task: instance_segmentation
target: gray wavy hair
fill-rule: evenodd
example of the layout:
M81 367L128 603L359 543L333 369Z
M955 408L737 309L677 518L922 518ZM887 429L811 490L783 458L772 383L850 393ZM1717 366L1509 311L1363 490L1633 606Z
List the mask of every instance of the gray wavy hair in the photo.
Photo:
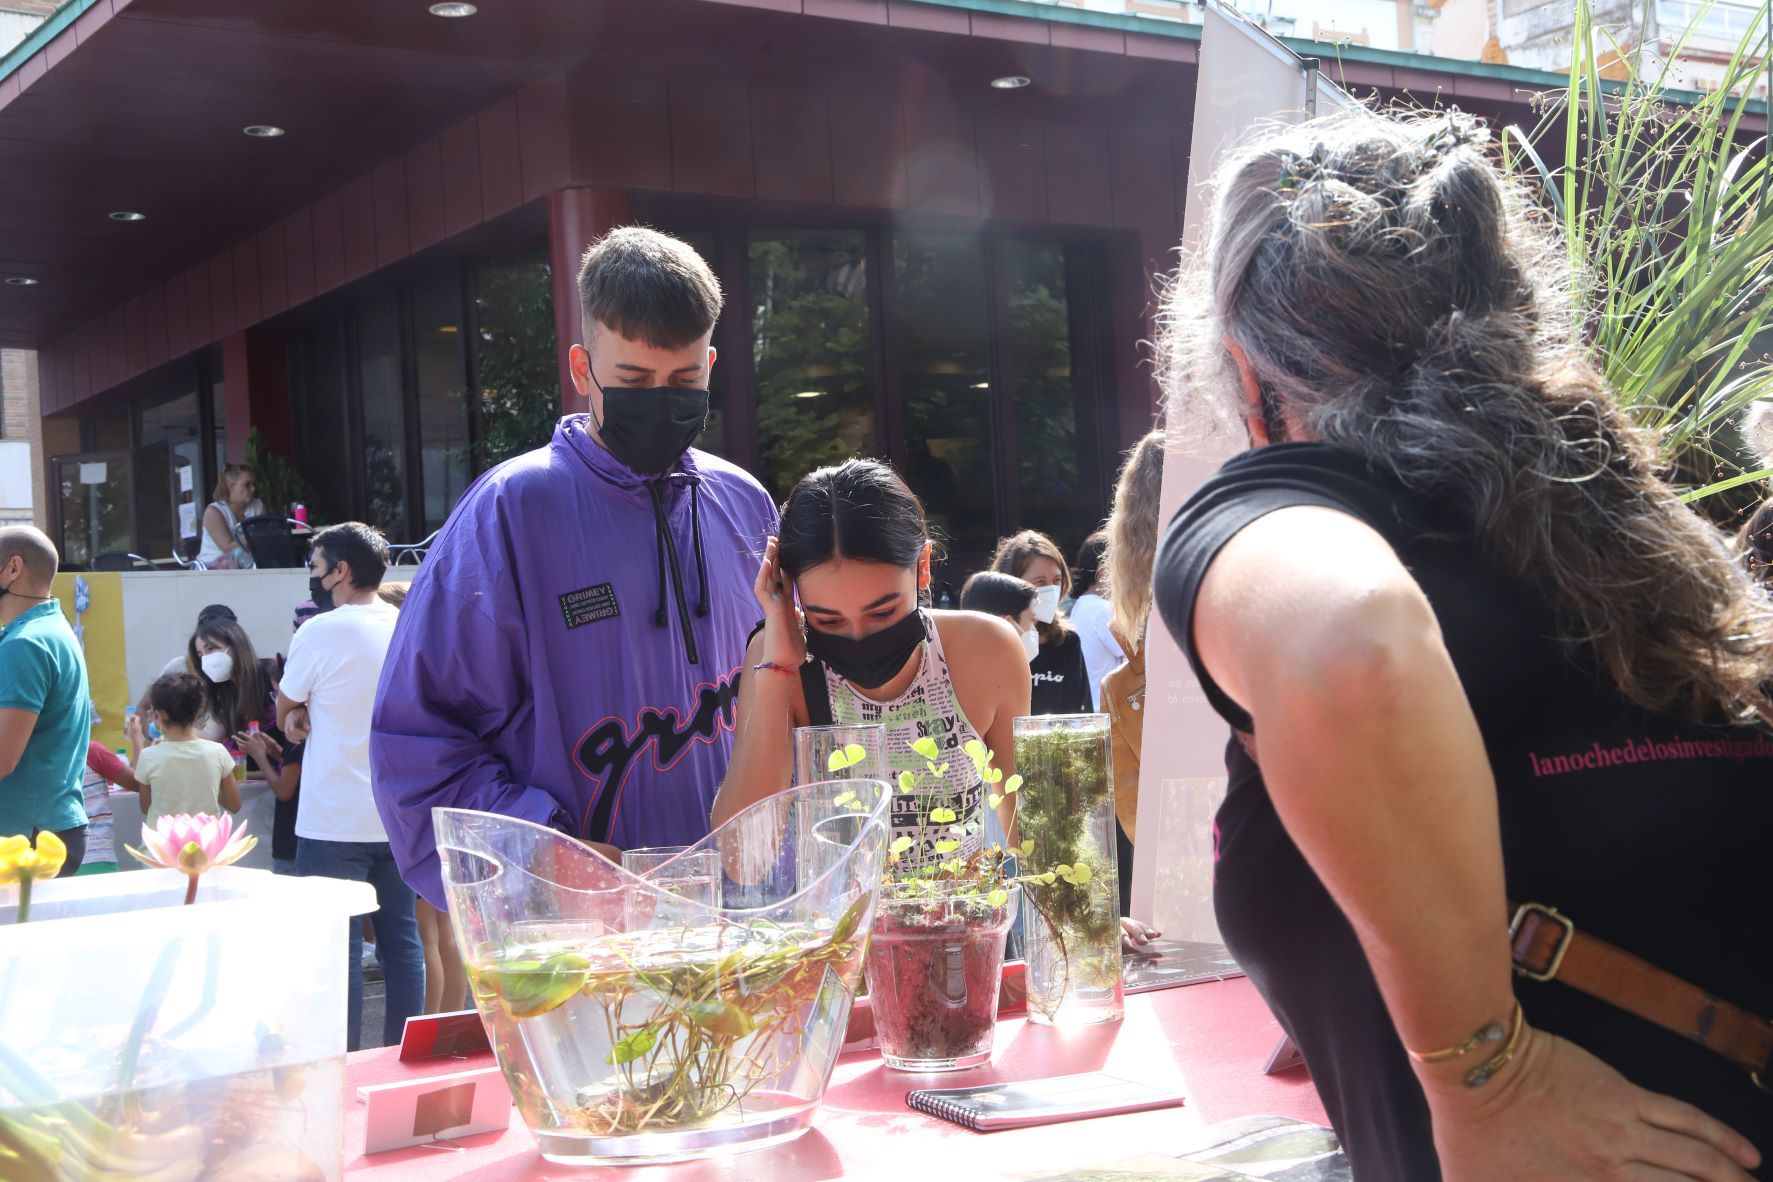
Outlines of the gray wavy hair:
M1773 611L1730 555L1720 533L1683 505L1655 469L1655 438L1627 416L1580 350L1569 315L1568 266L1561 247L1519 188L1492 162L1482 126L1460 114L1405 118L1359 113L1264 129L1228 157L1216 173L1212 214L1198 254L1184 265L1165 296L1159 351L1169 416L1202 444L1242 428L1241 384L1226 341L1241 347L1258 382L1264 417L1355 450L1407 487L1463 510L1487 556L1546 596L1568 644L1590 646L1624 696L1649 710L1773 717L1763 685L1773 668Z

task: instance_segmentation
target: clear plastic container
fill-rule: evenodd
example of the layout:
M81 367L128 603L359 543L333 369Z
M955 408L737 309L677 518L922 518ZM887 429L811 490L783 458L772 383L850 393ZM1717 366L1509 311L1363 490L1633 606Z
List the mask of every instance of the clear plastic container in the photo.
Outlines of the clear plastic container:
M0 1144L24 1145L28 1157L0 1162L0 1175L81 1180L149 1176L203 1182L272 1178L342 1179L348 923L376 907L368 885L224 866L203 875L194 905L183 906L187 877L169 869L36 882L29 922L15 924L17 888L0 888Z
M935 1072L960 1070L983 1065L991 1059L1000 992L1006 936L1015 916L1021 888L1012 884L1005 889L1003 902L994 905L970 884L967 893L882 900L869 953L870 997L881 1055L888 1067L910 1072Z
M1023 875L1054 873L1054 883L1030 885L1025 892L1025 952L1029 1020L1045 1024L1078 1025L1118 1020L1124 1012L1118 897L1118 868L1108 716L1101 714L1018 717L1013 722L1016 770L1025 780L1016 797L1019 839L1033 846L1018 868Z
M792 788L745 810L678 858L715 856L720 873L719 907L672 890L674 858L639 877L569 837L527 822L476 812L440 809L433 813L451 916L477 1001L520 1113L548 1160L569 1164L641 1164L769 1145L808 1129L839 1054L867 943L886 854L890 792L881 781L847 780Z

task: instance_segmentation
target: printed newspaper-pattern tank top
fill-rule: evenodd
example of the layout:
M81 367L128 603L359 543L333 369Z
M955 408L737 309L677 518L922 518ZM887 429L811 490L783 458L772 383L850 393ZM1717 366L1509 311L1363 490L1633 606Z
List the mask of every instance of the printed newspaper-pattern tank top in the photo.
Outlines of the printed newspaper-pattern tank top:
M885 748L891 781L904 770L919 776L918 793L894 793L891 822L894 837L919 838L920 820L936 807L947 806L964 822L984 823L985 786L964 750L967 742L981 737L957 701L938 629L929 613L920 610L927 638L922 647L918 672L909 687L891 702L878 702L862 696L853 686L826 666L823 670L834 723L841 725L885 723ZM924 759L912 750L912 742L925 737L936 739L940 752L936 765L948 764L939 782L931 780ZM935 832L947 826L927 826L922 850L906 851L906 863L916 864L933 855L933 841L951 835ZM968 857L986 844L983 831L964 838L959 849L946 857Z

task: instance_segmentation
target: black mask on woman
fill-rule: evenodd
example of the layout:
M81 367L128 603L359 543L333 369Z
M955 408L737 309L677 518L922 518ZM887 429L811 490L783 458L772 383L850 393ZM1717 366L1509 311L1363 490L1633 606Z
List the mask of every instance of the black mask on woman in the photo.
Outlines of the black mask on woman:
M871 690L884 685L900 672L927 635L921 610L914 610L900 620L860 639L852 639L808 628L806 634L807 650L841 677L862 689Z
M660 476L670 470L704 430L710 408L710 395L708 390L679 387L641 388L624 387L600 388L603 395L603 417L597 428L604 446L615 458L642 476Z

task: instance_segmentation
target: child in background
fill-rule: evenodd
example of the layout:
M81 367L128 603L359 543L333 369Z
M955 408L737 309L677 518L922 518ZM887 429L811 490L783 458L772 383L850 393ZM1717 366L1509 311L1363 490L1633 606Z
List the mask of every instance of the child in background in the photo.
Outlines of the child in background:
M217 814L222 808L233 814L242 807L233 757L222 744L196 737L195 729L204 704L202 683L191 673L174 673L161 676L149 689L149 704L164 737L161 742L139 752L135 769L145 826L154 826L162 816L186 814ZM130 739L140 748L140 722L132 719Z
M76 875L112 873L118 869L115 853L113 815L110 799L113 788L137 792L140 786L127 764L116 754L97 741L91 741L88 748L83 786L84 806L88 817L87 854Z

